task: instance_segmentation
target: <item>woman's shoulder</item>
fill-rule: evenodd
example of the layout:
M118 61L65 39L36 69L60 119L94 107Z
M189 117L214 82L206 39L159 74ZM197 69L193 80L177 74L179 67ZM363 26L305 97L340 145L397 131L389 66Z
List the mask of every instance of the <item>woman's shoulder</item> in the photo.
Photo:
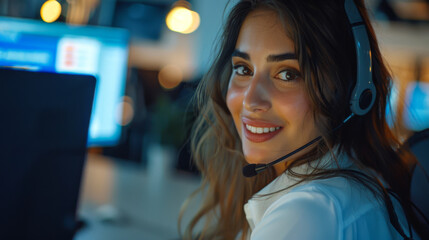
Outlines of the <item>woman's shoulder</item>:
M359 233L359 239L364 239L379 230L385 234L389 229L389 223L386 217L384 208L370 191L347 179L340 177L328 178L330 179L315 180L294 188L289 192L283 195L270 205L263 217L261 223L255 230L255 235L259 234L260 229L266 229L261 232L274 230L276 224L283 225L276 227L286 236L297 236L292 239L348 239L351 233L353 240ZM367 236L364 232L357 233L354 229L362 224L371 226ZM291 227L287 226L287 222L295 223ZM305 231L305 229L312 229L312 232Z
M343 239L338 235L342 235L341 226L337 223L342 222L342 215L338 205L333 198L321 191L314 191L308 184L304 184L283 195L271 204L266 210L264 215L259 223L252 232L251 239L269 239L268 236L276 236L276 239Z
M349 187L344 187L350 183L340 178L330 178L332 179L315 180L305 183L293 188L287 193L280 197L267 208L264 217L271 214L277 214L285 216L299 216L304 219L310 219L316 223L318 221L323 221L325 226L329 223L333 225L338 225L338 223L343 221L343 212L346 207L348 199L352 199L348 195L352 194Z
M323 179L319 179L310 181L302 185L292 189L291 193L296 192L306 192L314 194L319 194L331 199L339 205L346 207L352 203L360 205L360 206L365 203L373 203L374 205L375 195L371 191L360 183L348 178L339 176Z
M336 211L330 211L330 214L334 214L337 215L336 219L345 223L345 224L364 216L371 211L384 211L384 205L375 195L375 194L361 184L349 179L342 177L333 177L331 178L314 180L293 189L287 194L284 195L279 199L277 204L296 204L300 202L324 208L328 207ZM314 205L315 202L319 202L318 204Z

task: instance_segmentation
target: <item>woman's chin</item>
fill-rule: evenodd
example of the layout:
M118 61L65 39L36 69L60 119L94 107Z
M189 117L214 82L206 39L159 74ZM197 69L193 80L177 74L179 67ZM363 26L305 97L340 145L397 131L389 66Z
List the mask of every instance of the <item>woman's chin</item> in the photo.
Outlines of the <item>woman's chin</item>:
M247 163L250 164L267 164L272 162L287 154L289 152L279 152L275 154L274 155L272 151L256 151L255 149L251 150L245 149L249 151L244 151L244 157ZM294 157L295 156L291 157L287 159L290 160L294 158Z
M247 163L252 164L266 164L274 160L276 159L274 159L268 158L266 154L245 154L245 159Z

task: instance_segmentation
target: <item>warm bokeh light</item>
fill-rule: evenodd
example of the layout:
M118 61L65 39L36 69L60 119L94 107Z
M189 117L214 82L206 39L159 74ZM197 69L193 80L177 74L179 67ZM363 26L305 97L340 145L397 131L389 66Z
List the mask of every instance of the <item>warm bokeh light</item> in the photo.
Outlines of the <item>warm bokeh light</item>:
M169 29L173 31L186 34L190 33L194 31L198 28L200 21L200 19L199 14L185 7L179 6L177 6L172 9L168 14L166 19L166 23Z
M132 99L128 96L124 96L123 99L123 101L119 103L117 110L118 114L117 122L122 126L126 126L127 125L133 120L134 116L134 103Z
M194 11L191 11L192 17L192 23L189 28L182 32L182 33L187 34L194 32L199 26L200 24L200 17L198 13Z
M49 23L53 22L57 20L61 14L61 4L59 3L55 0L47 0L42 6L40 12L41 17L43 21Z
M166 21L166 23L170 30L178 32L182 32L189 28L192 24L192 14L190 10L184 7L176 7L171 10L167 16Z
M166 89L171 89L176 87L182 82L183 78L183 73L181 69L177 66L173 65L168 65L163 67L160 71L158 75L158 79L161 86Z

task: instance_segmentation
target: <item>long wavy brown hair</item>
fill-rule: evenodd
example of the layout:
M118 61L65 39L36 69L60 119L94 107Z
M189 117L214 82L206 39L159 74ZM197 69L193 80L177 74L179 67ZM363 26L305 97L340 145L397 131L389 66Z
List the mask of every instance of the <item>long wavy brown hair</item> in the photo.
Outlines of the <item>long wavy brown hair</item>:
M400 144L386 124L385 111L391 84L391 77L380 52L375 35L362 0L354 0L366 25L372 53L373 80L377 93L375 103L369 113L363 116L356 116L337 131L331 131L336 127L350 114L349 103L351 92L356 82L356 53L351 27L344 9L344 0L241 0L233 7L226 21L220 40L216 57L210 69L200 82L197 88L194 100L198 113L191 137L191 145L194 161L202 175L202 184L196 193L203 193L204 197L201 207L188 225L183 234L184 239L235 239L240 233L242 239L246 239L249 228L243 208L244 204L256 193L276 177L274 170L270 169L252 178L244 178L241 172L246 163L242 152L241 143L225 100L232 69L231 59L242 23L251 11L262 8L271 10L276 13L295 45L295 52L299 62L316 125L323 138L305 155L288 162L287 171L299 177L302 181L339 176L346 177L364 185L386 204L388 212L392 214L393 209L386 190L375 178L357 172L344 170L320 170L307 175L296 174L291 169L296 166L314 161L326 154L335 146L363 169L373 169L382 177L401 200L403 208L412 225L419 235L428 237L428 232L415 216L409 204L410 175L409 168L417 160L405 149L399 150Z

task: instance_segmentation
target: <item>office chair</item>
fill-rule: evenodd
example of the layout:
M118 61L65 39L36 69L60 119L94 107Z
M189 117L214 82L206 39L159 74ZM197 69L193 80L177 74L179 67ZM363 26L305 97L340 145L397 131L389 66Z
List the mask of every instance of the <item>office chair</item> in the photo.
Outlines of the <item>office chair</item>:
M411 170L412 170L412 177L411 181L410 194L412 202L419 208L426 218L429 218L429 128L415 133L404 143L404 146L407 146L417 158L419 162L419 164L414 165Z

